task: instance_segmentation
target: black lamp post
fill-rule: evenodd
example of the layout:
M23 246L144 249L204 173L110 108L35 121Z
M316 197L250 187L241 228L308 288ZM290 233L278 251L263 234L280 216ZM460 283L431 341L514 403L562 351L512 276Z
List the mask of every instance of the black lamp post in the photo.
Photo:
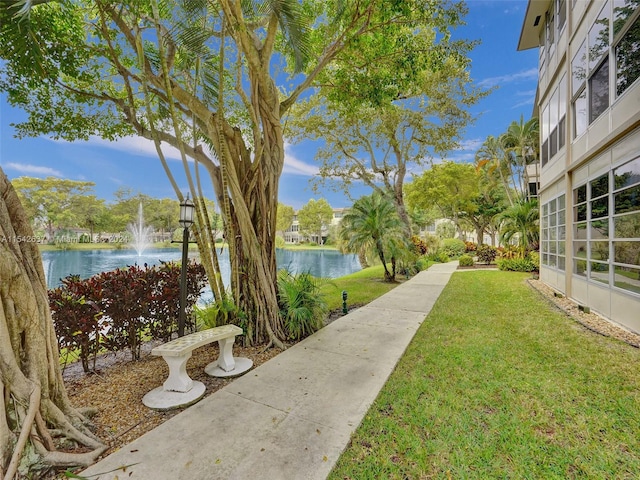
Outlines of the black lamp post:
M189 228L193 223L194 205L187 194L186 198L180 205L180 213L179 222L183 229L182 254L181 274L180 283L179 311L178 324L178 337L184 336L185 320L186 296L187 292L186 284L187 276L188 253L189 237Z
M343 307L342 310L343 314L346 315L348 313L347 302L348 295L346 290L342 292Z

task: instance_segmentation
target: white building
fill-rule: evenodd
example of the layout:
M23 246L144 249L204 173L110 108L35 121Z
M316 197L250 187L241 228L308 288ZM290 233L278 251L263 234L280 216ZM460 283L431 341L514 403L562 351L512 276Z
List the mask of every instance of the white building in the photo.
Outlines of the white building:
M640 0L529 0L518 46L519 50L539 48L539 76L537 109L540 116L541 148L539 199L541 207L541 279L576 302L636 332L640 331Z
M322 230L322 242L320 242L316 235L313 235L309 238L303 238L303 237L299 230L298 212L296 211L293 218L292 224L284 233L284 238L286 243L299 243L306 240L315 242L320 244L325 242L331 227L340 225L343 215L349 210L346 208L333 208L333 216L329 225L323 225Z

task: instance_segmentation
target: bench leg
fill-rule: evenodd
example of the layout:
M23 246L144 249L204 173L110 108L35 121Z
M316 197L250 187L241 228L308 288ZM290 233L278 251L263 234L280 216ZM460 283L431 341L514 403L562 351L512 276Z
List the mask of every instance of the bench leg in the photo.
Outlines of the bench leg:
M219 348L219 356L217 364L221 369L227 372L234 370L235 366L235 361L233 357L232 350L235 340L235 336L218 340Z
M191 356L191 352L189 352L184 356L177 357L175 356L165 356L163 357L169 368L169 374L167 379L163 385L164 390L180 392L188 392L193 386L193 380L188 375L186 371L186 365L187 361Z

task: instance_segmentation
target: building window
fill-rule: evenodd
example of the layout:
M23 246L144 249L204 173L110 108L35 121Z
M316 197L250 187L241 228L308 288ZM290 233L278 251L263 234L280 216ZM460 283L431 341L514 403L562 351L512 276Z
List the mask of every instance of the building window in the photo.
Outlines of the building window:
M573 273L578 276L587 277L587 225L586 221L587 217L587 190L586 183L574 189L573 194L574 205L573 216Z
M613 281L615 287L634 292L640 294L640 157L615 169L613 173L613 234L612 239L613 261Z
M572 75L572 102L574 123L573 127L574 137L581 135L586 129L587 125L586 91L586 44L584 41L577 51L571 63Z
M609 71L608 58L606 58L595 71L589 80L589 123L591 123L601 115L609 107Z
M553 92L548 103L543 110L541 118L542 126L542 134L541 163L543 167L550 160L565 146L566 140L565 128L567 87L565 74L561 79L557 87Z
M559 91L558 132L558 150L560 150L564 147L566 143L565 120L566 116L567 100L567 79L566 75L562 77L559 83Z
M548 53L549 58L551 58L555 52L555 38L554 15L553 10L552 10L546 14L546 23L547 41L546 41Z
M574 266L573 274L587 278L590 281L607 285L640 295L640 156L638 158L597 177L573 190L574 200L573 224L574 234L573 248Z
M616 96L622 95L640 76L640 3L636 0L608 0L604 5L589 31L586 41L579 46L571 62L571 102L574 120L573 127L574 138L584 133L589 125L602 115L611 106L610 85L615 77Z
M632 84L637 80L640 75L640 6L636 0L615 0L614 5L614 12L613 29L615 50L616 70L616 94L619 96Z
M539 51L539 70L541 74L540 76L542 76L543 71L544 73L545 65L546 52L545 43L545 33L543 29L540 34L539 41L540 46Z
M556 0L557 8L557 14L558 32L562 32L563 29L566 22L566 0Z
M589 31L588 38L589 100L589 123L591 123L603 113L609 106L609 68L608 60L609 38L609 2L607 2Z
M565 270L565 250L566 230L565 219L566 217L565 198L564 194L546 203L542 207L542 220L541 262L548 267L563 271Z

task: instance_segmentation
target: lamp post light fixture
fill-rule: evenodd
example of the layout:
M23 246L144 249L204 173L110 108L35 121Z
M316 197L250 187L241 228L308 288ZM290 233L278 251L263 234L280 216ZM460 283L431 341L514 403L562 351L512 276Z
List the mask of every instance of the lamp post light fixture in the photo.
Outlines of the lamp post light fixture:
M342 293L343 306L342 311L345 316L348 312L347 303L347 292L345 289Z
M189 237L189 227L194 223L193 219L195 207L188 194L185 200L180 203L180 211L179 222L183 229L182 252L181 274L180 281L179 313L178 322L178 336L181 337L184 335L186 308L186 298L187 290L186 286L187 278L188 253Z

